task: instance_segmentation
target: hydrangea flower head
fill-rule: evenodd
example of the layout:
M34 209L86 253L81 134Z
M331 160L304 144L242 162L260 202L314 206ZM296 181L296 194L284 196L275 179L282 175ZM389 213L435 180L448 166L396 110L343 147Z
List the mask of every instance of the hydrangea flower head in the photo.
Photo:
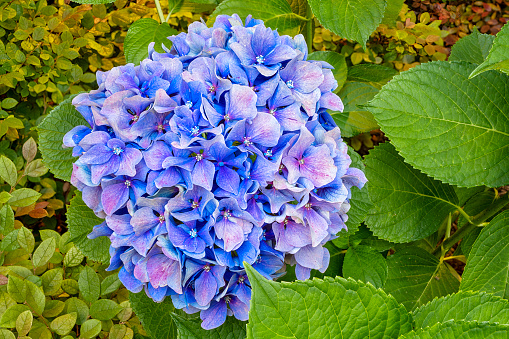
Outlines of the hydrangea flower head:
M175 307L190 313L200 312L203 329L217 328L231 315L247 321L251 291L244 267L245 261L269 280L284 275L286 265L295 264L297 279L309 279L311 270L325 271L329 262L329 251L323 246L345 227L352 185L362 188L367 180L361 170L349 167L351 162L340 132L326 110L343 110L341 99L332 92L337 86L328 63L307 60L307 48L302 36L283 36L248 16L244 25L238 15L218 17L211 29L198 21L190 25L189 32L170 37L173 47L160 54L149 46L149 57L136 66L130 64L97 74L98 89L75 97L72 102L92 127L78 126L64 136L64 146L73 147L73 154L80 157L73 166L72 183L83 192L83 200L104 222L94 228L89 237L107 236L111 241L109 271L120 268L119 279L134 294L143 290L157 303L170 296Z

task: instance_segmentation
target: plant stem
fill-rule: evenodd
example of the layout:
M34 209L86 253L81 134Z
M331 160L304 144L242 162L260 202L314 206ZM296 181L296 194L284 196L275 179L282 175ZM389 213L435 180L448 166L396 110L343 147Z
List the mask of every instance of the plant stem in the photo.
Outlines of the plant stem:
M436 249L433 253L434 254L440 253L442 251L442 247L446 252L453 246L466 235L478 227L483 226L484 221L485 221L497 213L509 203L509 194L506 194L498 199L492 204L488 208L477 215L467 220L470 220L462 226L449 238L444 241L441 246Z
M305 38L308 48L308 52L311 53L313 48L313 43L314 25L313 14L311 9L309 3L306 2L306 18L307 20L305 30Z
M165 21L165 20L161 6L159 0L155 0L156 7L161 23L164 23Z

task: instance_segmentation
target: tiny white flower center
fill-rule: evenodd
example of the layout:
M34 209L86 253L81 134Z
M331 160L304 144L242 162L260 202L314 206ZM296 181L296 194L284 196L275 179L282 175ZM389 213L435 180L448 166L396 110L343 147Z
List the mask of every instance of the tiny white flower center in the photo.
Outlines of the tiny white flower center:
M264 56L262 55L260 55L256 57L256 60L258 64L263 64L265 60Z
M292 89L294 88L294 84L292 80L288 80L286 83L288 87L288 88Z
M124 151L122 148L118 147L114 147L113 150L112 150L115 155L118 155Z
M195 238L197 237L197 233L196 229L191 229L189 232L189 236L190 234L191 238Z

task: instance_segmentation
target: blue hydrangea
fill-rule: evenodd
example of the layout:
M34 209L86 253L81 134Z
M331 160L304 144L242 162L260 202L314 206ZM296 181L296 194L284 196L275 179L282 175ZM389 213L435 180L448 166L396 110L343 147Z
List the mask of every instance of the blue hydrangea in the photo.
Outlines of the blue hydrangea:
M351 186L362 187L367 180L360 170L349 167L351 161L339 130L326 110L343 111L342 101L333 91L337 86L329 64L321 61L307 61L307 48L302 36L283 36L248 16L244 25L238 15L218 17L213 27L209 28L199 21L190 25L189 32L170 37L173 47L160 54L149 46L149 57L138 66L130 64L97 74L98 89L75 97L72 103L92 127L78 126L65 135L64 146L73 147L73 154L79 157L73 168L72 183L83 192L83 200L103 221L88 237L108 236L111 241L109 271L120 268L119 279L134 294L143 290L157 303L170 296L175 306L189 313L200 312L203 328L210 329L221 325L229 314L247 321L251 291L244 267L246 261L269 280L284 275L286 265L296 265L295 271L298 279L308 279L312 270L326 271L329 261L329 251L322 246L346 226Z

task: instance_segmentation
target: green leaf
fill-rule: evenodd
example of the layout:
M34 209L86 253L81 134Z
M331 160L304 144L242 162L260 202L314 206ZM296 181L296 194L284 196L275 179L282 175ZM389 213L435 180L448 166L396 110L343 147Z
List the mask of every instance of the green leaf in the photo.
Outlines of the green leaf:
M18 231L17 238L19 244L21 248L23 248L30 254L33 252L35 244L35 240L33 235L32 232L25 227L21 227Z
M70 313L73 312L77 314L77 317L76 324L80 325L84 323L87 319L89 315L89 309L86 303L82 300L75 297L68 299L65 301L66 309L66 313Z
M115 1L113 0L73 0L71 1L76 2L82 4L93 4L91 5L104 4L112 3Z
M463 61L478 64L482 64L489 52L495 38L493 35L483 34L478 31L476 27L474 27L474 31L470 34L460 39L452 46L450 55L448 61Z
M121 283L116 272L114 274L107 276L101 283L101 296L104 296L108 294L116 291L121 285Z
M4 329L0 329L0 339L16 339L16 337L11 331Z
M327 277L323 280L317 279L287 283L278 283L267 280L246 263L244 263L252 288L251 309L249 313L249 322L247 326L247 338L347 338L396 337L411 330L411 318L402 305L398 305L395 299L384 292L372 286L339 277L334 279Z
M243 21L250 13L254 19L260 19L264 21L266 27L277 29L279 34L284 34L293 36L299 33L301 24L305 18L293 13L290 4L285 0L223 0L216 8L209 18L207 23L212 24L218 15L231 15L237 13Z
M500 31L497 34L493 42L493 44L487 57L482 64L479 65L470 75L470 77L474 77L486 71L491 70L499 70L506 73L509 73L509 25L504 25Z
M449 322L442 324L437 324L431 327L411 332L399 338L402 339L438 339L436 338L445 339L471 339L476 338L480 339L487 338L507 338L507 334L509 330L509 326L503 325L484 323L478 323L473 321L471 322Z
M315 60L324 61L328 63L335 68L332 71L335 79L338 83L338 88L334 91L339 91L343 86L347 78L348 69L346 63L345 56L336 52L328 51L316 51L310 54L309 53L307 60Z
M397 301L401 303L410 311L414 310L437 297L439 297L456 292L459 287L459 277L452 267L446 263L440 261L434 256L428 252L418 247L406 247L387 257L388 271L388 277L384 289L388 293L395 297Z
M377 237L394 242L408 242L421 239L435 232L449 213L459 209L457 196L452 186L447 185L426 176L403 161L391 144L385 143L375 147L365 159L366 167L365 173L369 183L368 190L370 199L374 205L372 212L367 216L366 223Z
M359 64L361 65L356 65L348 69L348 81L368 83L374 86L378 89L383 85L393 78L393 77L399 73L395 69L375 64Z
M72 170L72 165L76 159L72 154L72 148L62 148L63 138L66 133L76 126L81 125L89 126L87 122L71 103L73 96L62 102L50 112L50 114L38 125L37 129L39 133L39 148L41 152L44 164L49 167L50 171L58 178L66 181L70 181Z
M309 4L314 14L322 25L327 29L333 32L343 38L359 42L365 49L366 41L382 20L386 5L386 0L373 0L368 3L363 0L331 0L327 1L317 0L308 0Z
M134 312L139 318L143 327L151 338L164 339L173 339L177 337L177 329L173 321L169 321L171 313L175 310L170 298L166 298L162 303L156 303L147 296L144 291L137 293L129 293L129 298L131 306Z
M16 304L11 306L10 306L1 317L0 320L0 327L10 328L14 328L16 325L16 321L19 315L24 312L30 309L29 308L29 307L23 304Z
M377 288L382 288L387 280L388 270L386 259L377 251L367 246L357 246L355 247L350 247L346 253L343 264L343 277L362 281L366 283L370 283Z
M11 193L12 197L10 198L8 202L11 206L20 207L25 207L34 204L41 197L41 193L29 188L23 188L15 190Z
M83 299L89 302L92 302L98 299L100 295L100 281L99 277L95 271L89 266L85 266L81 272L78 281L79 289L83 297Z
M26 292L27 294L25 280L19 278L12 275L9 275L8 279L7 290L11 298L15 300L16 302L21 303L25 302L26 298Z
M47 173L48 172L48 168L43 164L42 159L36 159L28 164L25 170L26 175L33 177L39 177Z
M94 302L93 302L90 308L90 316L93 318L104 321L109 320L116 316L120 311L122 307L112 300L106 299L100 299Z
M61 286L64 291L69 294L77 294L79 291L79 286L77 281L73 279L64 279Z
M66 267L74 267L80 265L84 258L84 256L79 249L74 246L66 253L66 254L63 261L63 265Z
M121 324L116 324L114 325L113 325L110 331L109 338L110 339L132 339L133 337L133 330ZM135 338L143 338L139 336Z
M179 12L179 11L183 4L184 0L169 0L169 14L167 15L171 16L171 15L176 13Z
M27 162L28 162L32 161L35 157L37 153L37 145L35 141L31 136L27 141L23 144L22 151L23 156Z
M12 208L8 205L6 204L0 208L0 233L4 235L5 235L9 234L13 229L14 231L14 214Z
M45 296L41 288L32 282L28 280L25 281L27 287L26 296L26 302L34 312L38 314L42 314L44 310L45 306Z
M0 177L7 183L12 187L16 184L17 180L17 173L15 164L8 158L4 155L0 155Z
M1 107L4 109L11 109L15 107L18 103L18 101L13 98L4 98L1 103Z
M77 316L76 312L71 312L71 313L63 315L54 319L50 324L50 326L51 330L55 332L57 334L62 336L68 334L72 329L76 323Z
M171 318L177 327L179 335L179 339L200 339L204 338L211 339L246 339L246 323L238 320L231 316L227 318L224 324L217 328L210 330L203 330L200 325L201 321L200 318L188 319L171 312Z
M368 103L380 90L370 84L359 82L346 82L338 94L343 102L344 106L343 112L329 112L337 124L341 131L342 136L347 137L352 137L358 134L371 131L378 128L378 124L372 114L368 111L359 107L359 106Z
M417 309L412 313L416 328L423 328L432 326L438 323L443 323L450 320L459 321L472 321L496 323L509 325L509 301L487 293L479 293L468 291L460 291L458 293L437 299L435 299L429 303Z
M57 300L51 300L46 303L46 305L45 309L42 315L45 317L50 317L52 318L57 316L62 313L63 309L64 311L65 304L63 301Z
M0 204L4 204L8 202L8 201L12 196L12 195L5 191L1 191L3 192L0 192Z
M63 274L61 268L56 268L46 271L41 277L41 281L45 296L46 295L51 296L56 294L60 290L63 280ZM50 239L53 240L55 239Z
M45 265L53 255L56 249L56 243L54 238L50 238L45 240L40 244L36 250L33 255L32 261L35 267L39 267Z
M18 317L16 321L16 329L18 333L18 336L23 337L21 336L26 336L32 327L33 319L32 311L28 310L23 312L18 316Z
M389 25L387 26L391 27L395 26L397 20L400 12L405 1L403 0L387 0L387 6L385 10L383 20L382 19L382 24Z
M7 234L7 235L2 241L0 244L0 250L3 251L12 251L19 248L19 244L17 240L17 238L18 230L16 229Z
M91 233L93 229L93 227L102 223L103 219L98 218L94 213L83 201L81 197L81 192L77 192L76 196L72 199L66 214L70 237L69 241L74 242L75 246L90 260L99 261L103 263L109 263L109 253L110 241L108 237L99 237L95 239L88 239L87 235Z
M462 276L461 289L463 290L484 291L505 298L509 298L509 215L509 211L504 211L492 220L489 225L484 227L471 249L464 272Z
M148 46L151 42L155 42L154 48L158 51L162 52L160 45L164 44L168 47L171 47L171 42L165 38L179 33L166 23L159 24L156 20L149 18L143 18L134 22L129 28L124 43L124 51L127 63L139 64L144 59L148 57Z
M422 64L400 74L385 85L368 106L382 129L408 163L427 174L446 183L469 187L482 185L497 187L509 183L509 146L509 106L506 101L509 96L509 77L493 71L469 80L468 76L475 66L462 62L446 62L436 61Z
M93 338L95 338L100 332L102 327L101 322L101 321L94 319L89 319L83 323L80 329L80 338L88 339Z
M44 230L39 230L39 233L42 241L52 238L55 239L55 244L59 245L59 244L61 237L59 233L53 230L46 229Z

